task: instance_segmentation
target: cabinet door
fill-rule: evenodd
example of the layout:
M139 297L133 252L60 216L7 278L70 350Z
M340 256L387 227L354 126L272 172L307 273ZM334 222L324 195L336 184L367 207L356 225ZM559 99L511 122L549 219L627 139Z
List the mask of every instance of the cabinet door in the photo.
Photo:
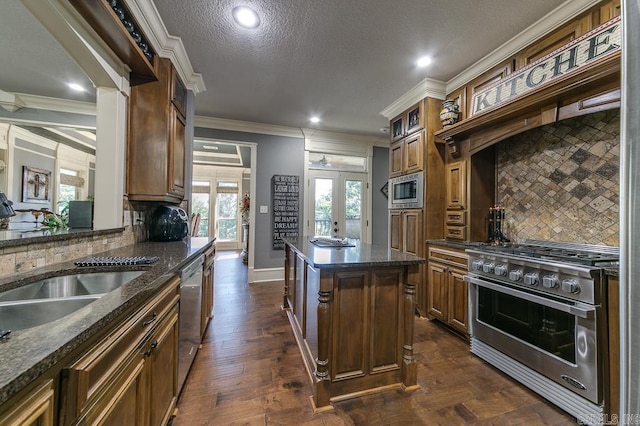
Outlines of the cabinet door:
M79 424L96 425L130 425L141 426L147 423L145 419L146 412L145 407L146 401L145 397L147 389L144 374L144 358L138 357L135 362L131 363L129 372L123 376L123 380L114 387L98 401L96 405L90 408L85 416L79 422Z
M448 165L446 169L446 209L465 209L466 203L466 161L460 161Z
M184 120L175 108L171 108L171 124L172 128L170 141L169 176L169 192L179 196L184 196L185 190L184 174L185 166L185 152L186 130L186 125Z
M422 228L422 210L415 210L413 209L404 211L402 221L404 222L403 227L403 252L418 256L422 256L424 243Z
M403 173L414 173L423 170L423 132L419 132L403 141L404 149L403 158Z
M213 251L212 254L207 254L203 274L203 294L201 316L201 341L203 338L209 321L212 316L213 304L213 286L214 268Z
M448 275L448 280L449 284L448 289L449 293L448 322L453 328L465 334L468 334L468 286L464 279L465 271L456 269L450 269Z
M424 128L424 112L423 103L422 101L417 104L411 107L406 113L406 129L405 134L408 135Z
M391 140L392 143L401 140L405 135L405 129L404 114L392 119L390 124Z
M404 145L402 141L391 144L389 156L390 163L389 176L390 178L400 176L403 172L403 159Z
M177 372L178 330L178 316L177 307L171 311L158 329L146 344L146 349L149 390L149 413L150 425L166 425L176 404L178 391L177 386Z
M0 417L0 424L7 426L53 426L54 422L54 399L53 380L48 380L42 385L26 397L19 401L13 409Z
M438 263L428 262L427 284L428 302L428 313L434 317L443 321L447 322L448 296L448 271L446 267Z
M389 237L390 247L392 250L401 251L403 250L403 230L402 215L402 211L398 210L390 210L389 215L389 230L390 234Z

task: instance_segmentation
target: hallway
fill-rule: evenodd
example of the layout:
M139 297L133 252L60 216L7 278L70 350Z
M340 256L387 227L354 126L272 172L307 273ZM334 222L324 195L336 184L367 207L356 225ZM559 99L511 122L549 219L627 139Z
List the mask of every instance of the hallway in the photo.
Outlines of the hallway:
M313 415L310 403L311 387L285 312L281 311L282 287L280 283L263 283L247 285L247 268L242 263L238 252L220 251L216 254L214 286L214 315L203 344L195 360L178 405L178 413L172 422L172 426L219 425L448 425L478 424L483 425L576 425L574 419L471 354L467 343L434 322L415 317L415 353L418 366L418 383L421 388L411 394L394 390L335 403L333 411Z

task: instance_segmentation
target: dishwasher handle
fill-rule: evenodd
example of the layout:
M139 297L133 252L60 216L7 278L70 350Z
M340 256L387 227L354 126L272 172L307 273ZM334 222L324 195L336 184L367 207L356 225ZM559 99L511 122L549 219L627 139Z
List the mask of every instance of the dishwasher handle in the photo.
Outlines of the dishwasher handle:
M204 259L204 255L200 255L197 259L190 263L181 270L181 279L183 282L187 280L197 273L203 271Z

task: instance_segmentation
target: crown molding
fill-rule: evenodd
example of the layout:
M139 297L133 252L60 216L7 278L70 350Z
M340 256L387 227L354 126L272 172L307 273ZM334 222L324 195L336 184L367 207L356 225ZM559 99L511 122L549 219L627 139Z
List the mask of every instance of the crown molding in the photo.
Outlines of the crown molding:
M14 97L20 99L21 103L24 108L40 109L67 113L89 115L96 116L96 104L94 103L70 100L26 94L16 93Z
M428 78L425 78L415 86L379 113L390 120L404 111L413 105L426 97L430 97L444 100L446 96L446 86L445 82Z
M300 128L294 128L276 125L219 118L199 116L195 116L194 121L194 126L199 127L233 131L289 137L302 139L304 136Z
M446 93L450 93L503 61L534 42L543 36L559 27L602 1L602 0L568 0L514 37L502 45L498 47L489 54L450 80L446 84Z
M196 94L206 90L205 84L201 74L194 71L183 43L181 39L169 34L152 0L125 0L130 11L136 19L147 37L159 56L169 58L175 66L178 73L188 89L192 91Z

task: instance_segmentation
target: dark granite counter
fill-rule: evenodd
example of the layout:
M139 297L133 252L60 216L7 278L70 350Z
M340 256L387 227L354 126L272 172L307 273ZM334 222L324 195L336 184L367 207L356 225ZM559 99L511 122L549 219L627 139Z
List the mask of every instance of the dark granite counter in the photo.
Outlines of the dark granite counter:
M36 229L10 230L0 230L0 248L12 247L22 245L26 243L32 244L66 240L74 238L90 237L120 233L122 233L125 228L117 228L101 230L81 229L70 229L54 230L44 227Z
M154 294L154 291L179 271L181 267L196 256L206 251L213 242L207 238L189 238L185 241L171 242L146 242L123 247L101 253L95 253L94 256L159 256L159 261L147 266L109 267L76 267L72 261L48 266L10 277L0 278L0 291L52 276L67 275L71 273L84 273L120 270L145 270L144 274L73 313L63 318L48 324L24 330L13 331L8 339L0 341L0 405L61 360L93 336L107 324L132 307L140 305Z
M311 265L316 268L348 268L357 267L407 265L426 263L424 258L391 250L387 246L366 244L358 240L349 240L353 247L319 247L309 241L312 237L300 237L296 239L284 239L284 242L300 255Z
M436 240L427 240L426 245L434 246L438 246L448 248L460 250L464 251L466 249L475 247L483 243L460 241L440 239Z

